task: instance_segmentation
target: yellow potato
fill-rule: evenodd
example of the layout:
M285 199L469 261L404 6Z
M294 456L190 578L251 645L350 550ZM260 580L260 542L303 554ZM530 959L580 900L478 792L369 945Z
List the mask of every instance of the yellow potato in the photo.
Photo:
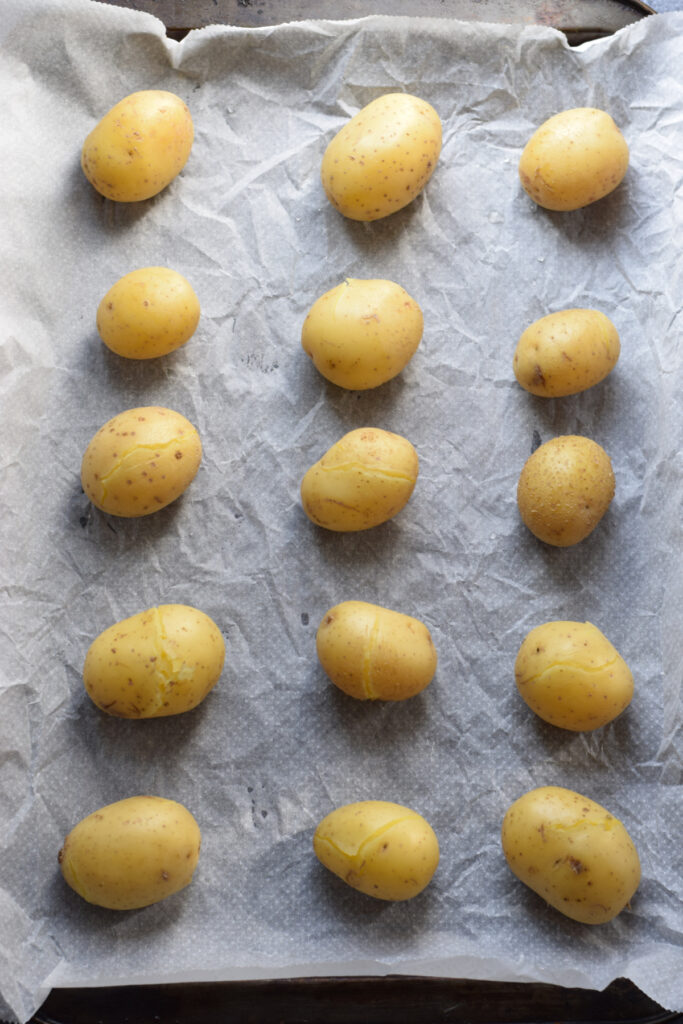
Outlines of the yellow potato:
M620 354L620 342L618 332L609 318L599 311L588 309L569 309L548 315L531 324L521 335L514 355L513 364L515 376L522 387L535 395L543 397L559 397L579 393L603 380L615 366Z
M349 279L326 293L315 302L304 321L301 340L303 349L312 359L319 372L334 384L352 390L363 390L379 386L399 374L417 350L423 331L423 316L419 306L404 289L391 281Z
M196 330L200 315L199 301L190 283L176 271L161 267L147 267L130 272L116 282L100 302L97 312L97 328L101 338L107 347L120 356L135 359L148 359L167 354L184 345Z
M539 447L526 462L519 479L517 497L520 514L525 524L537 538L551 545L565 547L578 543L590 534L604 515L614 495L615 481L609 457L602 447L595 442L582 436L568 435L552 439Z
M104 116L87 137L82 150L81 165L86 177L96 190L108 199L123 202L130 202L148 199L161 191L179 174L188 159L193 142L194 130L190 113L183 100L171 92L156 90L143 90L125 97Z
M154 796L138 796L121 800L101 808L80 821L67 836L58 857L64 879L71 888L89 903L115 910L137 909L160 901L186 887L190 882L198 861L201 842L200 830L195 819L183 805L172 800Z
M584 207L602 198L617 187L626 173L629 160L629 151L625 139L609 114L601 110L592 108L576 108L561 112L548 119L532 136L522 154L519 166L519 174L523 188L534 201L546 209L557 211L568 211Z
M305 513L315 524L337 532L361 531L379 525L396 515L409 500L416 482L419 468L417 454L411 443L399 435L375 428L360 428L347 433L326 452L324 456L307 471L301 483L301 497Z
M597 803L573 791L559 787L549 786L532 790L513 803L505 815L502 827L502 846L508 864L514 874L553 907L572 919L587 924L600 924L611 920L629 903L640 882L640 864L637 852L623 824Z
M588 731L599 728L616 718L630 703L633 693L633 677L625 661L600 630L589 622L553 621L534 628L523 641L515 661L515 679L520 694L531 709L543 719L553 725L575 731Z
M397 901L409 899L419 894L431 880L439 861L439 848L437 838L431 827L418 813L396 803L380 801L364 801L343 806L330 813L317 827L313 842L314 852L323 865L355 889L379 899Z
M211 618L197 609L186 605L172 604L148 609L110 626L95 639L87 652L83 672L85 689L98 707L112 715L125 718L151 718L178 714L196 707L216 684L223 668L225 647L221 632Z
M390 93L377 98L362 109L337 133L328 146L323 157L321 172L323 188L332 205L346 217L359 221L373 221L393 213L409 204L422 190L433 173L441 150L442 128L438 114L428 102L406 93Z
M193 425L179 413L162 407L151 406L131 409L119 414L104 424L92 439L84 454L81 470L81 482L87 496L97 508L114 515L129 518L146 515L163 508L181 495L195 476L199 466L202 451L199 436Z
M318 658L331 681L348 695L360 699L403 700L418 694L431 682L437 667L437 656L428 627L416 618L376 605L359 601L346 601L335 606L326 613L318 629L316 639Z

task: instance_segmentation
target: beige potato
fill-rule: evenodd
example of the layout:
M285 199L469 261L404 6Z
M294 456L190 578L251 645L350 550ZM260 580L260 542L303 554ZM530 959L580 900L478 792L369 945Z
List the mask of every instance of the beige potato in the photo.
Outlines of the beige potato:
M99 304L96 320L98 332L105 345L118 355L133 359L149 359L168 354L185 344L196 330L200 315L199 301L190 283L176 271L163 267L154 266L135 270L120 278L109 290Z
M352 390L363 390L377 387L399 374L415 353L423 334L423 316L419 306L402 287L390 281L347 279L343 283L324 294L312 306L303 324L301 341L304 351L310 356L319 372L334 384Z
M167 408L152 406L126 410L105 423L93 437L84 454L81 470L81 482L86 495L95 506L105 512L127 518L143 516L159 510L178 498L190 484L198 470L202 452L201 443L196 429L184 416Z
M428 627L416 618L370 603L359 601L345 601L331 608L322 619L316 637L317 654L324 670L332 682L348 695L360 699L401 701L416 695L430 683L436 671L437 656Z
M94 640L87 653L83 671L84 686L94 703L109 714L125 718L149 718L173 715L193 709L204 699L218 681L224 664L225 646L220 630L208 615L188 605L171 604L158 606L136 614L109 627Z
M322 864L354 889L379 899L397 901L413 898L425 888L433 876L439 861L438 840L430 825L416 812L398 804L384 801L364 801L343 806L333 811L319 823L313 839L314 852Z
M438 114L428 102L406 93L389 93L377 98L367 105L344 125L328 145L323 158L321 172L322 184L328 199L337 210L348 218L359 221L373 221L398 211L410 203L422 190L433 173L441 151L442 129Z
M624 659L599 629L589 622L553 621L538 626L530 631L520 647L515 663L515 681L520 694L530 708L549 724L574 731L589 731L602 727L615 718L629 705L633 694L633 677Z
M586 538L598 524L607 510L615 492L615 481L610 459L602 447L590 439L580 436L568 435L552 439L539 447L525 463L518 484L517 497L520 514L525 524L536 537L548 544L563 547L575 544Z
M419 469L417 453L411 443L400 435L379 429L366 427L349 432L331 447L306 473L301 484L302 505L306 514L315 524L337 532L359 531L374 527L392 518L404 507L413 492Z
M201 836L197 821L181 803L155 796L138 796L124 799L101 808L80 821L67 836L58 857L64 879L71 888L89 903L115 910L132 910L159 902L189 885L199 858Z
M179 173L187 162L194 138L193 124L189 110L181 98L170 92L158 90L142 90L125 97L104 116L87 137L82 148L81 165L85 176L97 191L110 200L130 202L148 199L163 190Z
M523 151L519 165L519 175L523 188L536 203L549 210L568 211L584 207L600 199L615 189L625 176L629 161L629 149L624 137L609 114L596 108L574 108L555 115L542 124L532 136Z
M585 924L600 924L610 921L628 905L640 882L640 864L638 854L623 824L597 803L573 791L561 787L547 786L532 790L515 801L506 813L502 827L502 846L508 865L516 877L567 917Z
M620 352L620 340L616 328L610 319L599 311L588 309L569 309L547 315L530 325L520 337L513 359L513 367L516 378L523 388L535 395L543 397L559 397L579 393L602 381L616 365Z

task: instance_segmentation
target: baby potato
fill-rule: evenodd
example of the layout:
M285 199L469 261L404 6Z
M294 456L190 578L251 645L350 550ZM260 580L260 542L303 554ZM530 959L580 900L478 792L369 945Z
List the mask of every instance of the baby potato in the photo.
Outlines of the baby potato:
M321 172L322 184L328 199L337 210L348 218L359 221L373 221L393 213L408 205L422 190L433 173L441 150L442 128L438 114L428 102L406 93L388 93L372 101L343 126L328 145L323 158Z
M348 695L360 699L401 701L411 697L422 691L431 681L436 670L437 656L428 627L416 618L370 603L359 601L345 601L331 608L322 619L316 638L318 658L330 680Z
M97 191L110 200L130 202L148 199L163 190L179 173L186 164L193 143L194 131L190 112L182 99L170 92L158 90L142 90L125 97L110 110L87 136L82 149L81 164L85 176Z
M327 451L306 473L300 486L303 509L312 522L329 530L344 532L365 530L381 524L396 515L408 501L416 483L419 468L417 454L411 443L400 435L374 428L359 428L346 434Z
M587 924L601 924L609 921L622 911L632 898L640 881L640 864L637 852L623 824L597 803L573 791L555 786L545 786L528 792L513 803L505 815L502 827L502 848L508 864L514 875L556 909L573 920Z
M190 882L198 861L201 839L199 827L191 813L181 803L155 796L138 796L124 799L101 808L80 821L66 837L58 857L64 879L71 888L89 903L115 910L129 910L144 907L160 901L186 887Z
M629 160L629 151L626 141L610 115L601 110L592 108L574 108L554 115L542 124L532 136L522 154L519 165L519 175L523 188L536 203L549 210L568 211L584 207L600 199L615 189L625 176Z
M146 267L128 273L115 283L100 302L97 312L97 329L104 344L118 355L133 359L149 359L168 354L186 343L195 331L200 317L199 301L190 283L176 271L163 267Z
M171 604L158 606L136 614L109 627L94 640L87 653L83 671L85 689L95 704L110 715L126 718L151 718L178 714L195 708L215 685L222 671L225 655L225 645L220 630L208 615L188 605Z
M402 287L390 281L346 279L343 283L327 292L316 301L308 313L302 328L302 346L320 373L334 384L352 390L363 390L377 387L399 374L415 353L423 333L423 316L419 306Z
M539 447L525 463L518 484L517 497L520 514L525 524L537 538L551 545L565 547L578 543L589 535L603 517L614 495L615 481L609 456L599 444L585 437L568 435L552 439Z
M545 316L531 324L521 335L514 355L513 366L516 379L525 390L542 397L558 397L576 394L591 387L604 379L616 365L620 352L620 342L618 332L609 318L599 311L588 309L569 309Z
M104 512L127 518L143 516L163 508L181 495L195 476L201 459L202 448L198 433L192 424L180 414L167 408L152 406L131 409L118 414L102 426L89 443L82 460L81 481L86 495L95 506Z
M515 681L521 696L533 711L550 724L573 731L588 731L600 728L618 716L630 703L633 693L633 677L625 661L601 631L589 622L554 621L535 627L527 636L520 647L515 664Z
M316 830L313 841L314 852L323 865L355 889L370 896L389 901L407 900L419 894L431 880L439 861L438 839L430 826L417 812L396 803L372 800L349 804L334 810L321 821Z

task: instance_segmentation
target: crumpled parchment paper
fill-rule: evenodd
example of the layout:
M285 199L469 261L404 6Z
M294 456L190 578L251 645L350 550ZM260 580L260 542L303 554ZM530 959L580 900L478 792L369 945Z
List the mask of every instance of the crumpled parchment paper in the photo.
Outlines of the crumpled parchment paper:
M325 974L403 972L600 987L625 975L668 1008L683 1008L683 906L681 650L683 223L683 14L650 18L612 38L572 51L554 30L386 18L249 30L210 28L173 43L155 18L79 0L24 0L3 5L1 84L3 99L0 365L3 639L0 727L3 870L0 885L0 988L9 1012L25 1020L53 986ZM624 821L642 856L643 880L630 909L606 926L591 928L565 920L512 877L501 854L498 828L510 802L541 784L562 784L598 800ZM222 680L199 710L176 719L125 722L98 712L79 679L86 648L102 628L163 601L195 604L220 624L229 650ZM87 905L64 886L55 861L63 838L79 819L104 804L140 792L180 799L200 822L204 845L196 878L186 892L152 908L120 915ZM393 89L416 93L437 107L444 124L443 156L424 194L402 212L371 225L343 220L325 200L318 177L323 148L346 119L374 97ZM425 310L425 339L403 375L374 392L347 393L323 381L299 346L301 322L314 299L347 276L390 278L409 290ZM78 484L81 455L98 426L125 407L166 404L194 421L204 441L204 463L186 496L151 518L119 521L91 509ZM553 618L589 619L603 630L629 662L637 684L632 706L618 721L591 735L559 731L535 718L515 693L512 662L527 630ZM329 875L311 854L313 828L334 806L368 797L399 801L421 811L438 833L443 858L431 886L416 901L395 905L369 900ZM326 609L353 597L416 614L430 626L441 661L429 690L400 706L359 704L334 691L316 661L314 637ZM197 135L183 174L154 200L128 206L104 201L86 182L78 165L82 140L99 118L124 95L141 88L168 88L187 100ZM394 521L366 533L339 536L314 528L299 508L298 489L304 470L347 430L368 424L403 433L417 447L422 469L412 500ZM631 150L631 166L620 189L596 205L568 215L537 209L519 188L516 162L532 130L557 110L582 105L605 107L623 129ZM551 549L534 540L518 519L514 490L521 467L538 439L574 432L592 436L610 452L617 479L616 498L599 528L575 549ZM151 363L127 362L106 351L95 331L95 309L109 286L130 269L155 264L172 266L191 280L203 304L200 328L183 350ZM616 322L623 345L618 368L604 383L579 396L543 402L520 390L510 363L518 335L536 317L570 306L598 307Z

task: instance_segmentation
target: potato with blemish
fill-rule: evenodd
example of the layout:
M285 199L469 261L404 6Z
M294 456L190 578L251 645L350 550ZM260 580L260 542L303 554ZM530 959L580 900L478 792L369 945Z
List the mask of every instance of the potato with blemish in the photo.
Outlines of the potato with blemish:
M121 911L142 908L167 898L189 885L198 862L201 840L198 824L190 812L179 802L155 796L138 796L124 799L101 808L80 821L66 837L58 857L63 877L69 886L87 902L109 909Z
M185 344L194 333L199 322L200 308L197 296L189 282L180 274L169 268L154 266L139 269L124 275L108 291L99 304L96 320L98 332L105 345L118 355L131 359L151 359L170 353Z
M328 199L337 210L348 218L359 221L373 221L398 211L410 203L421 192L433 173L441 151L442 127L438 114L428 102L406 93L390 93L379 97L367 105L345 124L328 145L323 158L321 172L322 184Z
M331 812L318 825L313 839L314 852L323 865L356 890L379 899L391 901L401 901L415 897L426 887L432 878L439 862L439 844L433 829L417 812L396 803L370 800L346 805Z
M158 511L175 500L184 492L196 475L201 460L202 448L197 430L184 416L167 408L152 406L126 410L105 423L93 437L84 454L81 469L81 482L88 499L102 511L125 518L139 517Z
M599 804L573 791L561 787L547 786L532 790L514 802L504 817L501 837L504 854L512 872L550 905L571 919L586 924L600 924L610 921L628 905L640 882L640 864L637 851L624 825Z
M588 731L600 728L616 718L630 703L633 693L633 677L626 663L616 649L597 627L588 622L554 621L535 627L525 638L517 655L514 668L516 684L520 694L530 708L545 721L558 727L574 731Z
M84 687L95 704L110 715L126 718L149 718L173 715L194 709L207 695L221 676L225 655L224 640L215 622L202 611L187 605L171 604L147 609L109 627L94 640L87 653L83 671Z
M516 378L524 389L540 397L561 397L579 393L602 381L616 365L620 352L620 340L616 328L610 319L599 311L588 309L569 309L548 315L536 321L525 330L518 341L513 360L513 367Z

